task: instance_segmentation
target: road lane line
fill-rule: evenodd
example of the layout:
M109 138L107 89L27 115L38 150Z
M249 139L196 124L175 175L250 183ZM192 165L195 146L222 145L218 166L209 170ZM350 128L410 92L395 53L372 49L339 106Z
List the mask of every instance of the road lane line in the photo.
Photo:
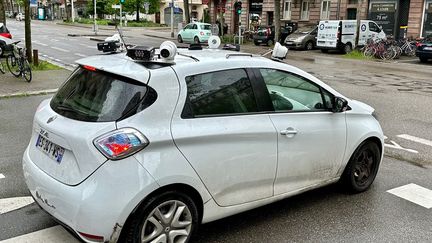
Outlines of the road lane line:
M88 57L86 55L78 53L73 53L76 55L82 57Z
M0 179L4 179L5 177L1 172L0 175Z
M432 208L432 190L422 187L413 183L406 185L389 190L387 192L404 199L409 201L426 208L428 209Z
M53 227L34 232L16 237L1 241L0 243L20 243L35 242L52 243L56 243L60 242L65 243L78 243L78 240L73 237L70 233L61 226L59 225Z
M402 135L397 135L397 137L401 138L415 142L430 146L432 146L432 141L425 139L413 136L406 134L400 134Z
M35 44L43 46L45 46L45 47L49 45L43 43L37 42Z
M28 196L26 197L20 197L8 198L0 199L0 215L26 206L34 202L33 198Z
M395 142L391 140L390 139L391 144L384 143L384 146L390 148L401 150L408 151L406 152L416 153L417 155L418 151L411 149L404 148Z
M57 47L50 47L53 49L58 50L64 52L68 52L68 53L71 51Z

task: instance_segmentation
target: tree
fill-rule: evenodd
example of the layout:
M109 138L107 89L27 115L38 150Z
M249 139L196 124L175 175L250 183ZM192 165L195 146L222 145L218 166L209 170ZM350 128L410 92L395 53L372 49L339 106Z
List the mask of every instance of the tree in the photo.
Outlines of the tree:
M5 26L6 24L6 20L5 9L5 5L3 0L0 0L0 22L4 24Z
M185 21L186 24L190 23L190 17L189 4L189 0L183 0L184 4Z
M280 31L280 7L281 3L280 0L274 0L274 16L275 34L275 41L279 41Z
M32 53L31 34L31 24L30 5L30 1L24 1L25 19L25 39L26 55L28 59L29 63L33 61Z

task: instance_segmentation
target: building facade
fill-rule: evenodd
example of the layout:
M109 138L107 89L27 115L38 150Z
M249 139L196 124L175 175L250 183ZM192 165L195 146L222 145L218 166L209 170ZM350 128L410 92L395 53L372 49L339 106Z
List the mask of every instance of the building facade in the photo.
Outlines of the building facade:
M368 19L373 20L379 24L388 35L392 35L396 37L407 37L411 38L424 37L432 34L432 0L281 0L281 25L290 22L297 22L299 26L310 25L315 25L321 20L333 20L356 19L358 13L361 19ZM234 4L236 0L211 0L209 6L211 18L213 23L223 20L228 26L228 33L238 33L239 23L242 29L249 30L255 29L259 26L274 25L274 0L242 0L242 14L239 16L234 13Z

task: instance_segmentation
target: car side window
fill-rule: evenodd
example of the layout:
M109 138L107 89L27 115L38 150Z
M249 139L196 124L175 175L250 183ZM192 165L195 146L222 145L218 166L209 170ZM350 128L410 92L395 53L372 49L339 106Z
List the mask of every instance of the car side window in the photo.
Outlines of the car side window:
M191 29L192 25L189 24L185 26L184 29L186 30Z
M196 75L186 77L188 100L185 109L189 109L187 113L191 113L193 117L235 114L253 112L257 112L258 110L255 98L248 75L244 69L234 69L230 70L220 71Z
M195 23L192 27L192 29L198 29L196 24Z
M260 69L260 72L263 78L275 111L321 111L330 108L332 98L330 93L326 92L324 96L325 102L323 100L323 96L321 93L321 89L317 85L298 75L273 69Z
M369 22L369 30L375 32L380 32L380 29L379 28L375 23Z

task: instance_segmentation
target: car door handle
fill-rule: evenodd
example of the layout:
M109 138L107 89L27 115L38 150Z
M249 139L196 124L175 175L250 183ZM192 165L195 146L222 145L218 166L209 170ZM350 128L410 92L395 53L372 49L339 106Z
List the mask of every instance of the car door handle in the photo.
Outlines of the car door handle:
M296 135L298 133L295 129L291 128L288 128L285 130L280 131L280 134L283 135Z

